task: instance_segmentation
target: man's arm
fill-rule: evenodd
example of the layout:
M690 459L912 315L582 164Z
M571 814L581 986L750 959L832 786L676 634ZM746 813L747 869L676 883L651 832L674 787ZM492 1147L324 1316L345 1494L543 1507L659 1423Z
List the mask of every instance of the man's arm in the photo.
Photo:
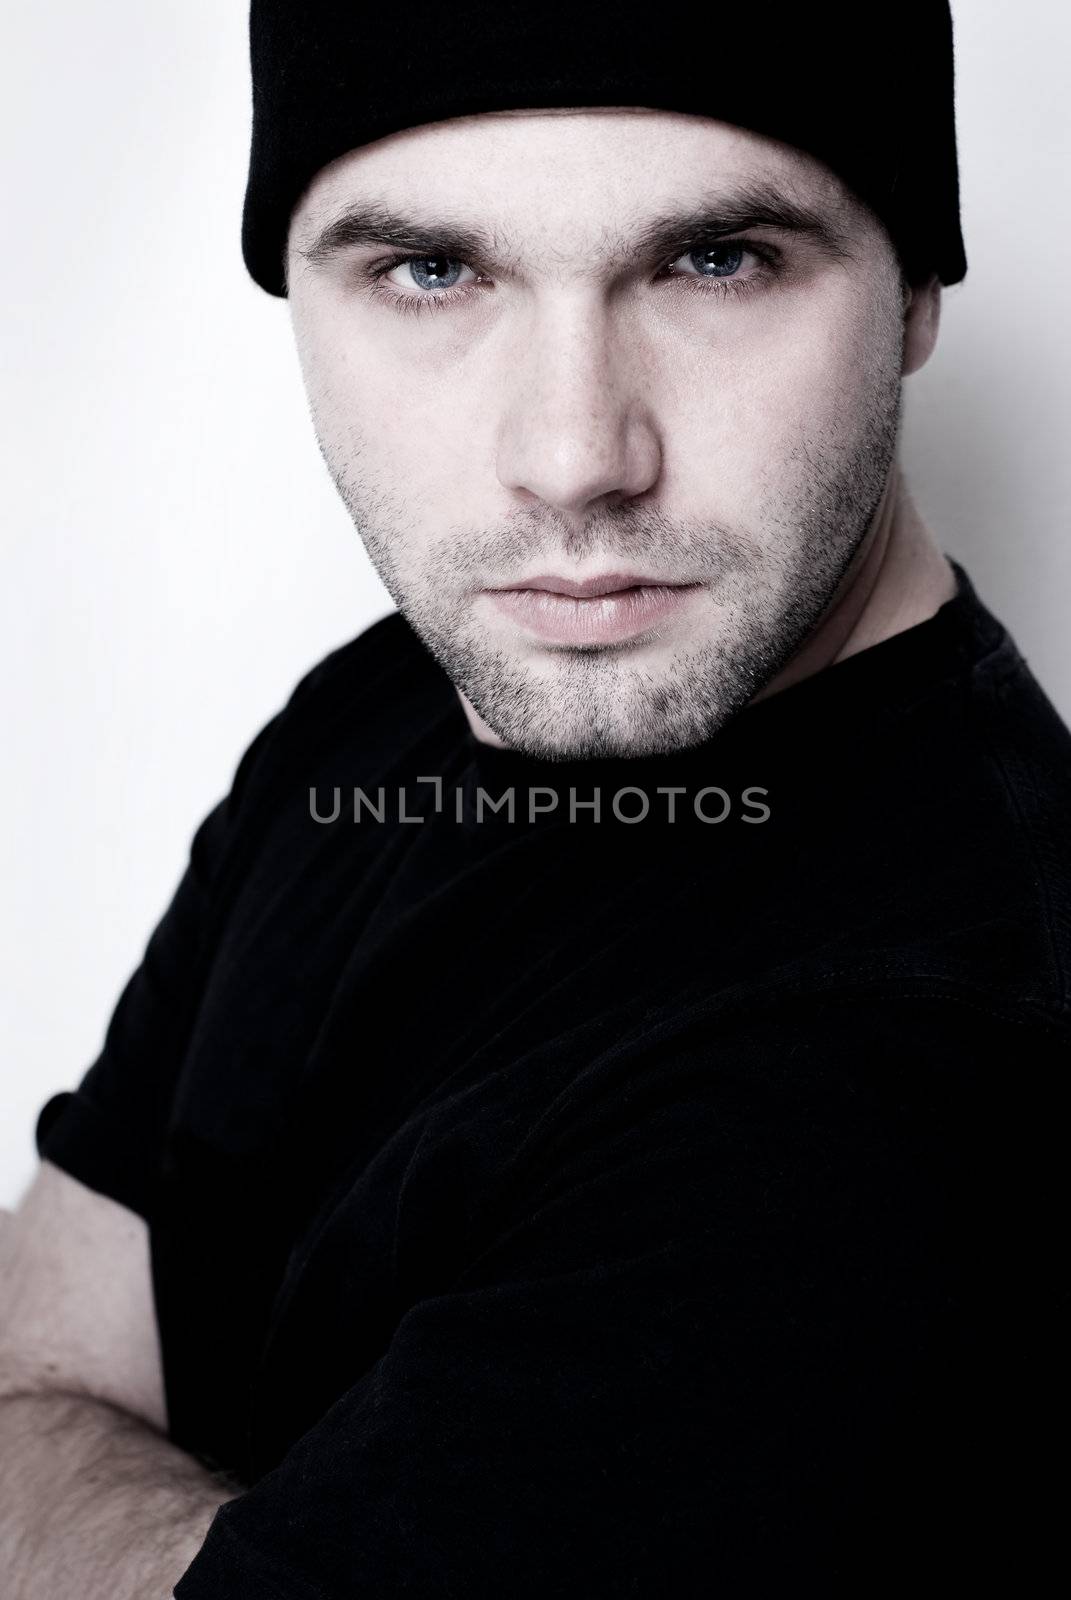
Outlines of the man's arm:
M81 1600L166 1600L201 1546L217 1508L237 1493L139 1420L103 1402L76 1395L43 1392L0 1399L0 1590L12 1600L57 1600L57 1596L77 1593Z
M451 1594L470 1600L607 1600L608 1596L913 1595L924 1577L934 1592L1044 1594L1063 1555L1051 1460L1067 1430L1059 1261L1066 1196L1067 1034L991 1014L978 999L861 988L835 995L786 993L707 1022L681 1005L674 1036L663 1023L638 1031L630 1059L609 1051L527 1125L523 1148L488 1188L465 1188L464 1258L449 1258L401 1314L378 1361L347 1374L311 1426L301 1415L279 1462L218 1512L175 1600L399 1600ZM436 1186L476 1171L467 1119L447 1098L426 1122L396 1211L399 1259L413 1261Z
M75 1591L86 1600L165 1600L200 1546L217 1508L240 1491L168 1441L148 1257L148 1233L143 1219L45 1161L15 1214L0 1213L0 1592L14 1600L48 1600Z

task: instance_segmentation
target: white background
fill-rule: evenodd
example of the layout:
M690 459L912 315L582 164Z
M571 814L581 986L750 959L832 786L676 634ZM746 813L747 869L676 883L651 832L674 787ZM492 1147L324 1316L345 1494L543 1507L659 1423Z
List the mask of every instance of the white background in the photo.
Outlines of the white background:
M3 348L3 579L0 620L4 693L0 959L0 1205L14 1205L36 1166L32 1129L49 1094L75 1085L99 1050L113 1005L179 879L194 826L227 787L240 752L311 663L391 608L320 460L305 403L286 308L247 279L239 247L249 128L246 8L240 3L47 0L7 3L0 82ZM1066 510L1071 494L1070 120L1065 66L1071 55L1071 9L1060 0L957 0L958 123L968 279L946 292L938 352L906 386L905 468L941 548L963 560L983 598L1006 623L1065 719L1071 720L1071 569Z

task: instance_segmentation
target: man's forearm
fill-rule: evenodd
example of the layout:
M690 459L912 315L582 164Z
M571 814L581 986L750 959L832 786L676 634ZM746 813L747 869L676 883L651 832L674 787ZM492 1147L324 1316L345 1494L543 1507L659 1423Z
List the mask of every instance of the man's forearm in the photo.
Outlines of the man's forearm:
M9 1600L140 1600L169 1600L174 1586L199 1549L218 1506L241 1492L238 1487L217 1476L138 1418L94 1399L51 1393L0 1398L0 1592Z

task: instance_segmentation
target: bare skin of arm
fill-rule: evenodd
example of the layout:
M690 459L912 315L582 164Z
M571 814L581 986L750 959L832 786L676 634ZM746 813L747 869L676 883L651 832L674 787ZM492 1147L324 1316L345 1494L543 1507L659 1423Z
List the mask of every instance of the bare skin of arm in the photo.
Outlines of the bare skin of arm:
M200 1548L219 1505L236 1493L138 1419L98 1401L75 1395L42 1393L0 1399L0 1590L12 1600L57 1600L57 1596L77 1594L84 1600L167 1600Z
M166 1600L198 1551L218 1507L242 1491L169 1442L145 1222L45 1161L15 1213L0 1212L0 1593L12 1600L50 1600L76 1592L82 1600Z

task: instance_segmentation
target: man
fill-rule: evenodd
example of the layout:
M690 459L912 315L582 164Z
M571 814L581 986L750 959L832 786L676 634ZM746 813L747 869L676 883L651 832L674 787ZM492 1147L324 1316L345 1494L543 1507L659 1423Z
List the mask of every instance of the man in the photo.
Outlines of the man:
M189 867L81 1085L41 1108L41 1170L10 1227L2 1381L4 1576L20 1595L235 1596L873 1594L1002 1578L1027 1593L1057 1549L1045 1438L1060 1425L1056 1258L1069 1019L1068 733L1007 632L920 519L896 459L901 385L935 346L942 286L962 280L947 7L916 0L867 37L848 8L719 13L715 41L700 53L681 19L629 8L410 8L380 18L262 0L253 6L254 136L243 245L252 275L289 304L318 442L397 610L318 663L242 755L231 790L194 834Z

